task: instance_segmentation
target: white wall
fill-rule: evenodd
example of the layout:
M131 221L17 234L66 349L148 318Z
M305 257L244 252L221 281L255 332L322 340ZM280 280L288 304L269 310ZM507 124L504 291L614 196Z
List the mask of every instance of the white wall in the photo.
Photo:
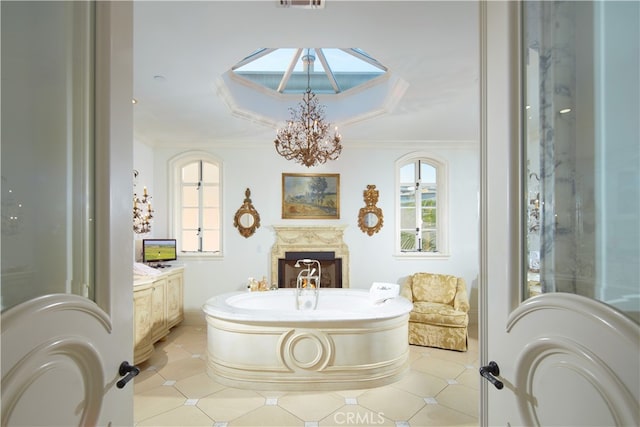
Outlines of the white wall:
M472 307L472 323L477 317L477 282L479 257L478 244L479 162L478 151L474 143L428 142L402 146L391 143L384 147L350 144L346 141L340 159L321 166L307 168L281 158L270 143L250 144L238 149L231 143L193 149L210 152L223 161L223 211L224 257L218 260L191 259L183 257L178 261L185 265L185 323L205 323L200 307L209 298L221 293L245 289L247 277L270 277L270 253L274 240L272 225L330 225L347 224L344 240L350 249L350 283L353 288L368 288L374 280L401 283L411 274L418 271L438 272L462 276L467 281ZM449 165L450 258L435 260L394 258L395 192L394 162L405 154L418 151L431 153L447 161ZM340 173L340 220L281 220L281 174L283 173ZM169 210L166 191L168 180L167 171L169 159L184 152L183 148L158 147L153 149L153 183L146 186L153 189L155 216L150 237L169 237ZM375 184L380 193L379 206L384 212L384 225L379 233L369 236L357 227L358 210L364 206L363 192L368 184ZM247 187L251 189L251 199L261 218L261 226L253 236L244 239L233 226L233 216L244 200L244 192ZM135 156L134 163L136 169L143 162ZM140 146L135 153L146 152Z

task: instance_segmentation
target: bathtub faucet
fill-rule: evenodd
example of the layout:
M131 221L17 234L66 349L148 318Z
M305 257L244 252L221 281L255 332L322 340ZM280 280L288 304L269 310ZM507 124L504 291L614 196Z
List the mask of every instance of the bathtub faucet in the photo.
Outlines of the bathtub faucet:
M304 265L302 270L298 273L296 291L296 308L299 310L315 310L317 306L320 285L321 269L320 261L308 259L301 259L296 262L295 267L299 268Z

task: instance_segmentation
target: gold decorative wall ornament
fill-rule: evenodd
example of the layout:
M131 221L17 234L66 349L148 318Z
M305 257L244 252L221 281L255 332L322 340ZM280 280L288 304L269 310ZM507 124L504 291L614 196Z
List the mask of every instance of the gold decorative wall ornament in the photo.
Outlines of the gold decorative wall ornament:
M359 210L358 220L358 224L361 230L370 236L379 231L383 225L383 212L376 204L379 198L379 191L377 190L375 185L367 185L367 189L363 191L365 206Z
M234 217L234 227L238 228L241 235L247 238L255 233L256 229L260 227L260 216L259 214L252 204L250 197L251 192L248 187L245 192L245 198L242 206L237 211Z

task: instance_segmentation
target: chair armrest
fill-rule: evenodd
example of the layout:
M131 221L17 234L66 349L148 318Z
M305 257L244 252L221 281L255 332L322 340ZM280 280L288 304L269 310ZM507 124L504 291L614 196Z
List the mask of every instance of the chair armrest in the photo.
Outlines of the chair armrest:
M470 308L470 305L468 300L468 296L464 279L459 277L457 281L457 285L456 294L454 298L453 305L453 309L464 312L468 312Z
M413 302L412 283L411 277L409 277L402 286L400 292L400 296L401 296L412 302Z

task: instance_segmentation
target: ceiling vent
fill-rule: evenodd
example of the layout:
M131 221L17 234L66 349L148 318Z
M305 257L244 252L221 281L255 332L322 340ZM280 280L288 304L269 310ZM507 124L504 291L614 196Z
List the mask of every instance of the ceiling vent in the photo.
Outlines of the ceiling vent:
M325 4L324 0L279 0L279 5L282 7L292 8L315 9L323 9Z

